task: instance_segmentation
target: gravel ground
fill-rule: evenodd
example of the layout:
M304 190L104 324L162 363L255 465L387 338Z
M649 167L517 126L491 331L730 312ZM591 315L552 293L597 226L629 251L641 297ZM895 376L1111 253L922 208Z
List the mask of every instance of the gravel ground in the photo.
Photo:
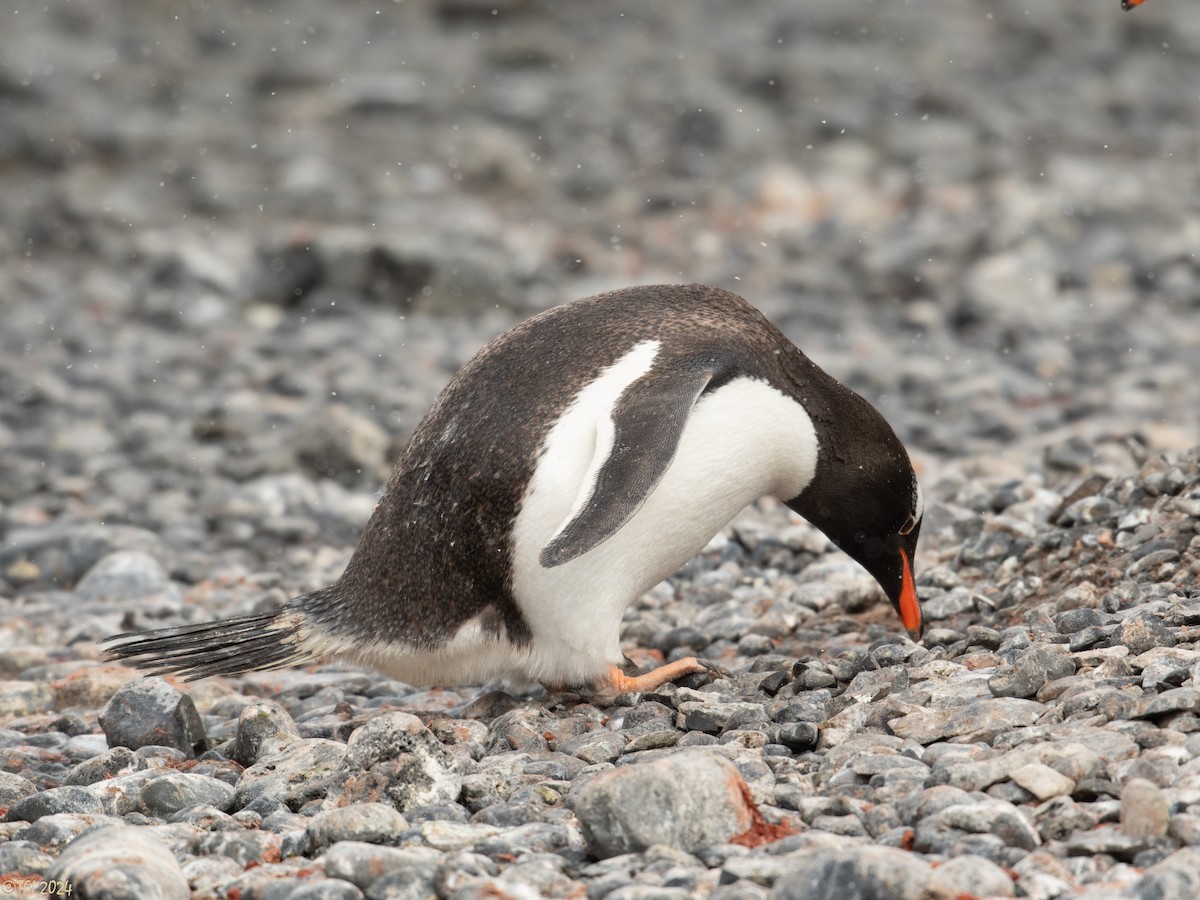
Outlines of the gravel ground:
M175 5L96 0L7 10L0 37L0 647L0 878L5 886L67 879L85 897L316 898L1053 897L1195 899L1200 887L1200 222L1200 20L1182 0L1156 0L1126 15L1115 0L1005 6L950 0L919 3L558 4L535 0ZM179 685L102 662L96 640L114 632L258 611L337 577L396 454L447 377L490 337L534 310L614 286L697 280L737 290L763 309L823 366L878 405L920 463L928 502L917 577L930 627L921 646L911 644L867 575L775 503L749 510L682 571L629 608L624 641L641 664L698 652L730 669L601 707L574 696L513 696L500 689L422 691L335 665Z

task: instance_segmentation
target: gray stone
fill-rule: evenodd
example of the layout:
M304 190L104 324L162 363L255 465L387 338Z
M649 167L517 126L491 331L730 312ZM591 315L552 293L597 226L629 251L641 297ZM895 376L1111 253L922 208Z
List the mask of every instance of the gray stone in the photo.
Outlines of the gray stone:
M657 843L689 851L724 842L750 828L754 818L747 799L745 784L734 765L712 752L691 750L597 774L569 796L591 853L602 860L622 853L637 852Z
M1065 845L1068 854L1074 856L1094 856L1103 854L1124 861L1132 861L1137 855L1154 846L1155 839L1144 836L1128 835L1113 827L1103 825L1086 832L1077 832L1066 838Z
M1148 868L1143 877L1132 886L1131 893L1138 898L1153 898L1157 900L1193 900L1200 895L1200 850L1188 847L1176 851Z
M37 790L35 785L27 779L19 775L8 772L0 772L0 806L10 806L19 800L34 794Z
M1035 809L1033 817L1034 823L1043 841L1061 841L1078 831L1088 831L1097 825L1099 814L1094 808L1095 804L1081 804L1066 796L1053 797Z
M992 834L1003 840L1006 845L1027 850L1031 850L1041 845L1041 838L1029 821L1011 803L993 799L947 807L929 817L930 824L976 834Z
M91 567L75 589L75 594L80 603L113 603L164 595L171 601L178 602L181 598L181 591L171 580L157 559L148 553L134 550L113 552L104 557Z
M1128 647L1132 655L1142 654L1156 647L1172 647L1178 642L1174 632L1156 618L1137 616L1126 620L1121 626L1116 636L1117 642Z
M23 821L34 822L43 817L67 813L95 814L105 812L101 802L87 788L76 786L63 786L42 791L19 799L10 806L5 816L5 821Z
M374 717L350 735L345 758L329 797L341 805L362 802L386 801L402 812L417 807L451 803L457 800L462 789L462 780L449 753L416 716L401 712L390 712Z
M69 522L60 524L14 540L0 551L0 571L7 569L17 560L31 562L36 570L36 583L51 584L65 588L72 587L103 558L117 551L144 551L160 558L164 556L162 540L151 531L131 526L109 524Z
M1075 661L1063 646L1052 644L1035 644L1022 654L1018 662L1012 669L998 673L988 679L988 686L994 696L1029 698L1035 696L1042 687L1049 682L1075 674L1076 668Z
M41 682L21 681L0 681L0 718L12 718L28 716L53 710L55 702L55 693L50 685Z
M790 861L789 871L776 882L770 896L774 900L927 900L937 897L939 889L933 884L934 871L926 862L905 851L884 847L864 846L833 850L819 850Z
M583 841L580 832L562 821L556 822L533 822L502 830L495 834L477 842L474 847L475 852L499 859L506 859L529 853L554 853L569 847L578 849L582 847Z
M576 736L559 743L557 747L560 751L571 754L589 764L594 764L614 761L624 752L627 738L619 733L607 731L597 731Z
M307 844L310 849L317 851L342 841L355 841L363 843L397 845L409 827L405 818L392 807L381 803L362 803L345 807L326 810L316 815L309 823L307 829Z
M1130 778L1122 788L1120 799L1121 804L1120 819L1121 829L1124 834L1132 836L1157 837L1167 834L1170 814L1170 803L1160 787L1147 779L1139 778Z
M1045 713L1047 707L1034 701L1016 698L997 698L972 701L962 706L930 709L917 709L888 723L894 734L926 744L950 738L961 738L971 741L987 741L1001 733L1032 724Z
M421 837L427 845L442 851L457 851L472 847L487 839L495 836L501 832L498 828L477 822L459 822L440 820L423 821L418 827Z
M986 858L977 855L965 854L948 859L935 869L931 879L934 890L943 892L946 896L955 898L968 896L987 897L1015 897L1016 893L1012 877L1002 868Z
M158 776L164 774L161 770L148 770L144 769L113 776L108 779L97 781L86 788L102 805L103 811L112 815L125 816L133 812L145 812L142 796L147 784Z
M113 900L177 900L190 895L190 889L174 856L166 846L143 829L121 825L111 825L93 830L81 835L65 847L55 863L46 874L47 880L69 881L80 897L101 897Z
M193 806L212 806L224 812L230 811L236 793L234 787L218 779L198 774L178 772L170 772L154 778L147 783L141 793L142 802L148 814L162 818L169 818L181 809Z
M106 750L97 756L80 763L72 769L65 780L65 784L76 785L89 785L121 775L146 769L146 761L131 749L123 746L117 746Z
M54 857L46 853L38 844L25 840L10 840L0 844L0 873L20 873L24 875L43 875L54 863Z
M253 765L245 770L237 782L233 808L240 809L250 804L264 801L285 804L294 811L310 800L324 797L330 785L336 781L346 753L346 746L338 742L314 738L278 742Z
M98 715L110 747L120 746L135 749L150 745L172 747L192 757L202 748L206 740L203 724L191 698L157 676L130 682L115 693Z
M319 476L333 479L347 486L353 486L365 481L374 482L387 477L386 453L389 443L389 434L376 422L342 403L335 403L326 405L321 416L309 418L294 434L294 449L303 465Z
M1129 717L1136 719L1148 719L1183 711L1193 711L1200 707L1200 687L1187 686L1168 690L1158 694L1144 697L1134 702L1129 711Z
M1012 770L1009 775L1012 781L1032 794L1041 802L1057 796L1069 795L1074 791L1075 782L1049 766L1039 763L1030 763Z
M187 843L187 849L190 854L198 856L223 856L233 860L243 868L277 859L281 851L282 839L279 835L255 829L247 829L239 831L216 831L197 834Z
M286 895L287 900L362 900L364 894L357 886L347 881L335 878L328 878L307 881L289 889Z
M331 846L325 854L325 871L328 876L350 882L367 892L377 880L393 872L400 871L421 873L424 880L431 884L442 856L440 852L429 848L415 847L397 848L356 841L342 841Z
M299 730L289 713L275 702L261 702L245 707L239 716L234 740L229 754L231 758L244 766L250 766L256 763L265 746L269 747L274 742L294 740L300 738Z

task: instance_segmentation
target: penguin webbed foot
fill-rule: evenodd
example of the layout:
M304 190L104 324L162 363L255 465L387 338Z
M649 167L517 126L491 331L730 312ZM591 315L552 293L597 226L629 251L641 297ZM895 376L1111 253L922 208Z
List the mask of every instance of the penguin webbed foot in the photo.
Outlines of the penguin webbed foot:
M608 697L637 692L643 693L653 691L668 683L693 675L708 675L709 679L729 676L729 672L714 663L694 657L686 657L657 667L639 675L628 675L619 667L615 665L600 679L592 687L593 692L600 697Z

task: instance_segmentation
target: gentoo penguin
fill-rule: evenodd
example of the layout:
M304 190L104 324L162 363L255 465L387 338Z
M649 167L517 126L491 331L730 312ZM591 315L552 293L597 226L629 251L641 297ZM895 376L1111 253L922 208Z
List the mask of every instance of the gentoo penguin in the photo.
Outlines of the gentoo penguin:
M882 586L913 640L923 627L911 566L923 515L922 496L905 449L876 409L814 364L759 312L737 295L708 286L638 286L576 301L536 315L490 342L452 378L412 436L342 576L332 585L291 600L278 611L110 638L109 655L146 669L193 678L275 668L329 656L365 665L411 685L461 685L505 677L607 693L646 690L707 667L693 658L677 660L634 678L621 673L620 623L628 605L695 555L743 508L764 494L778 497L866 568Z

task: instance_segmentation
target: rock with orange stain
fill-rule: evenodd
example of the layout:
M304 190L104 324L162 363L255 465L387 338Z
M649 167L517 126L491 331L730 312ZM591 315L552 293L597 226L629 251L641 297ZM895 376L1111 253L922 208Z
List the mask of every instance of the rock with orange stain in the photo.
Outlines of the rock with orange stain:
M716 752L689 750L597 774L570 794L569 803L575 812L592 856L603 859L625 853L639 852L654 844L663 844L690 852L728 841L750 830L758 820L744 780L734 765Z

